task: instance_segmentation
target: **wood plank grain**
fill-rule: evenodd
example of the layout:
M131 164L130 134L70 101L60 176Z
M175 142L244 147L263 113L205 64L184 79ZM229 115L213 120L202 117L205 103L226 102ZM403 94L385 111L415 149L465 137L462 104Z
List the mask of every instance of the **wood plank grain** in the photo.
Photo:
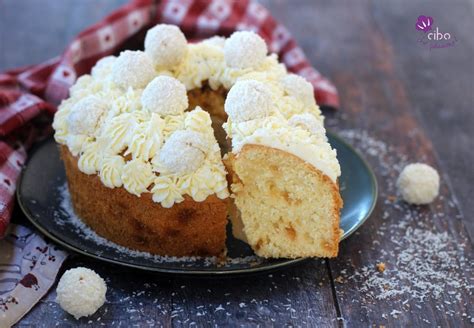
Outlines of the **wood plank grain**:
M222 279L174 280L173 307L173 325L178 326L216 327L239 326L262 327L282 326L305 327L336 327L338 323L331 287L324 261L312 260L307 263L288 270L260 275Z
M108 288L106 304L93 316L76 320L62 310L55 301L56 294L53 289L17 326L22 327L39 327L66 326L85 327L96 326L119 327L170 327L235 326L270 327L276 325L319 327L337 327L337 322L331 287L324 261L315 260L288 270L269 274L229 278L202 278L190 279L166 277L98 262L79 256L67 262L65 269L72 267L83 266L93 269L105 278Z
M55 301L56 295L55 286L23 319L17 326L22 327L52 327L56 326L65 327L98 327L102 326L109 327L171 327L172 318L171 297L173 287L169 279L165 279L138 271L99 262L81 256L76 256L66 262L63 271L73 267L83 266L94 270L103 277L107 285L106 304L99 309L94 315L76 320L62 309Z
M474 236L474 221L468 218L470 213L474 213L474 204L471 200L471 196L474 192L474 186L470 181L474 181L474 171L470 168L474 160L474 152L468 151L474 143L474 113L472 109L474 104L474 39L470 33L474 29L473 10L472 3L464 1L445 2L437 0L429 3L422 1L410 1L402 6L394 2L387 3L373 2L374 20L393 49L395 70L405 86L406 92L412 106L410 110L418 119L419 124L423 127L435 146L440 165L448 175L454 190L454 195L459 201L460 208L465 215L464 223L472 240ZM435 25L443 32L450 32L458 41L454 48L428 50L413 42L420 35L414 31L413 23L417 16L426 12L434 18Z
M375 289L360 290L372 275L352 279L365 265L373 271L375 263L385 261L388 269L381 277L392 277L395 273L396 261L402 251L392 240L401 240L409 227L437 233L448 232L451 239L448 247L471 259L472 245L466 234L463 222L469 222L457 208L447 180L451 177L467 214L473 211L469 197L472 186L471 154L465 152L472 134L472 41L467 41L472 26L465 22L462 28L445 18L443 22L448 30L458 32L464 46L454 53L439 53L431 57L408 44L409 31L403 29L419 11L434 10L438 18L450 8L438 4L419 7L420 1L410 6L403 2L387 3L340 1L334 3L299 0L290 4L286 1L263 1L271 11L295 36L317 68L334 80L340 91L343 108L337 114L329 113L327 122L334 130L357 133L351 140L364 152L375 169L381 188L379 203L374 213L361 230L341 245L341 257L329 263L334 282L329 281L327 268L318 261L271 275L223 280L207 280L169 279L104 264L79 257L69 260L67 267L82 265L92 268L107 278L110 290L109 303L89 320L80 320L79 326L150 326L154 324L166 326L188 326L193 322L204 325L272 325L274 318L278 325L313 326L337 326L336 314L340 311L347 326L366 326L377 324L392 326L435 325L467 326L473 314L472 297L468 291L462 291L460 300L451 301L449 294L423 303L398 297L382 300L372 299L377 293ZM59 53L74 34L123 1L54 2L50 0L41 3L23 0L0 3L0 69L41 61ZM394 181L402 163L408 161L425 161L442 169L442 197L428 207L408 207L395 197ZM71 326L77 323L54 304L54 290L21 322L20 326ZM452 17L469 18L469 2L459 0L453 8ZM440 156L439 160L423 128L429 132ZM457 269L460 275L470 274L473 265ZM461 81L443 88L439 81ZM338 308L333 305L332 283L336 292ZM363 132L381 144L367 145L367 135ZM447 61L451 66L450 70L440 66ZM378 148L389 148L382 157ZM433 115L431 108L444 108ZM448 130L451 139L444 136Z
M369 52L373 50L358 42L373 31L357 24L358 17L352 14L352 10L359 11L373 12L372 18L365 18L376 22L393 52L394 72L404 86L406 94L410 101L409 113L417 118L417 124L424 129L436 147L440 165L449 176L454 187L454 196L458 201L463 213L474 213L474 203L470 200L473 190L474 171L470 168L474 159L474 152L465 150L472 148L474 137L474 112L472 108L474 104L474 95L472 91L474 84L474 39L469 35L474 27L472 16L472 4L468 1L445 2L441 1L396 1L386 2L374 1L359 8L350 1L340 1L337 5L305 0L295 0L290 11L285 1L260 1L271 10L272 14L286 26L297 40L318 70L331 77L338 73L339 78L343 78L345 65L354 66L361 66L356 86L351 86L353 91L360 84L365 84L365 77L373 74L367 63ZM424 12L429 12L436 20L436 24L458 37L459 41L455 48L435 50L431 51L419 47L416 41L419 36L414 28L414 20ZM344 115L347 110L365 111L364 99L354 99L352 92L349 99L358 103L347 102L354 108L343 108L340 115ZM474 236L474 223L467 214L464 223L472 240ZM348 80L342 79L338 85L340 90L347 87ZM362 129L367 127L367 123L363 120L356 128ZM338 57L331 56L335 51Z
M454 263L450 268L459 272L459 279L467 283L472 276L472 266L469 261L472 257L472 245L463 223L464 218L455 204L447 175L442 173L441 197L430 206L418 207L407 206L396 197L395 180L404 163L418 161L427 162L440 169L432 144L414 117L412 109L416 103L408 95L405 85L399 74L403 67L397 66L394 51L379 25L383 17L374 18L371 2L310 3L299 0L300 8L296 11L284 11L284 3L269 3L274 14L281 13L280 18L300 40L309 40L311 35L329 36L326 41L314 40L315 45L302 43L314 64L325 73L332 77L341 94L343 114L329 117L327 123L335 129L343 132L349 136L348 129L356 136L353 141L365 153L376 172L380 188L380 196L374 213L359 232L341 244L341 255L335 260L330 261L332 275L335 279L337 298L345 324L352 326L386 325L391 326L469 326L472 313L472 296L469 288L458 288L459 300L454 299L446 292L436 298L431 292L424 303L414 299L408 291L396 296L385 299L375 299L382 294L377 288L384 288L383 279L375 280L375 286L367 288L368 282L375 277L395 278L394 287L416 289L413 281L399 281L397 272L411 272L406 268L400 266L400 256L409 245L406 234L411 229L418 229L423 233L430 231L437 236L446 231L450 241L445 249L451 249L450 255L463 256L467 259L460 263ZM378 262L386 262L387 270L383 274L374 269ZM423 257L419 240L415 245ZM441 283L429 275L433 282ZM368 274L362 273L365 266Z

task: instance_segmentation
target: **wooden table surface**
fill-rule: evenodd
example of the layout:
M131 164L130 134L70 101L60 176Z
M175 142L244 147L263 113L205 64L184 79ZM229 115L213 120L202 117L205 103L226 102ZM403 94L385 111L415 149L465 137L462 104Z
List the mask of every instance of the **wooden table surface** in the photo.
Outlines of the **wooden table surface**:
M151 326L331 326L404 326L472 326L474 321L472 290L472 248L474 203L471 198L474 191L473 112L474 47L473 4L470 0L440 1L340 1L334 2L307 0L274 1L262 1L278 19L285 24L303 48L313 64L337 85L341 99L341 111L327 114L327 125L356 146L374 168L380 187L378 203L373 214L360 230L342 243L339 258L328 261L314 260L290 269L263 275L228 279L185 279L159 276L94 261L81 256L74 256L66 262L64 269L81 265L94 269L106 279L109 289L106 304L94 316L77 321L61 310L54 300L56 292L52 291L20 322L19 327L84 326L144 327ZM0 70L42 61L58 54L76 33L102 17L124 1L60 1L11 0L0 2ZM404 164L419 161L429 163L439 170L441 177L441 196L431 205L418 207L406 205L397 198L394 182ZM422 14L433 16L439 29L452 34L459 41L451 48L430 50L417 43L416 18ZM375 265L382 262L386 265L385 273L377 272ZM22 223L21 214L17 211L14 220Z

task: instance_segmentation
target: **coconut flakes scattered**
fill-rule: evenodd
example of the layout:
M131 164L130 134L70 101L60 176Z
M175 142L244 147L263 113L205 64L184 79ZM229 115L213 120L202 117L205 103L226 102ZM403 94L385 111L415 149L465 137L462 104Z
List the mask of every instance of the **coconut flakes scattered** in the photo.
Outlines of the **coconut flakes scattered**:
M434 228L433 220L438 220L445 217L440 206L435 207L439 211L427 212L400 201L396 195L397 187L396 183L398 174L409 162L396 148L372 137L366 131L344 130L339 133L347 140L352 143L371 159L378 162L385 187L380 196L383 200L384 207L390 207L398 214L393 222L388 211L382 213L382 223L379 227L371 246L378 256L373 263L341 270L340 274L344 280L357 285L362 299L353 299L352 302L359 303L367 309L367 304L380 304L385 301L387 305L401 304L390 312L390 316L397 319L405 312L420 311L425 303L436 304L436 310L451 316L456 315L452 305L461 303L463 295L472 295L472 265L466 253L468 245L456 242L446 231L438 231ZM344 290L337 290L338 298L350 297ZM385 248L380 248L380 238L385 238ZM387 313L382 313L382 319L388 319ZM381 273L380 263L384 263L384 269ZM448 200L448 206L453 207L454 203ZM472 317L466 314L467 319ZM387 238L390 244L386 244ZM429 323L426 319L422 321Z
M166 256L156 255L146 252L130 249L112 242L100 236L83 222L75 213L73 207L71 197L66 183L58 189L61 200L59 210L54 212L53 218L57 225L75 229L75 233L87 240L91 240L102 248L97 250L96 254L100 256L104 250L114 253L125 261L131 257L138 258L157 263L172 263L180 266L184 268L193 268L198 264L207 267L216 266L217 262L221 268L240 264L251 265L258 265L265 259L255 256L246 256L242 257L226 258L224 263L216 256L210 257L206 257L190 256L186 257Z

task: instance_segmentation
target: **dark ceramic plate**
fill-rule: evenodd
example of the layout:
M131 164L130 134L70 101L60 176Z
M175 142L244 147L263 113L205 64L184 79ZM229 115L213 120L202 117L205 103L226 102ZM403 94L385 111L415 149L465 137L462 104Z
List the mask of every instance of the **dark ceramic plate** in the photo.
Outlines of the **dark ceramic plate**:
M223 275L260 272L290 266L306 259L299 259L290 260L286 259L267 260L255 256L251 249L241 241L234 239L229 232L227 243L229 260L226 264L218 266L211 261L202 259L194 260L189 259L177 261L128 252L100 239L92 238L77 225L79 221L66 209L67 199L65 190L65 174L59 155L57 147L53 139L49 139L36 147L23 171L17 191L17 195L21 208L32 223L45 235L59 244L71 250L97 259L122 265L147 270L166 273L193 275ZM337 150L342 172L340 179L341 192L344 203L341 218L341 227L344 231L343 239L353 233L369 216L376 202L377 196L377 186L375 178L371 170L367 164L353 148L333 134L329 134L329 140L333 147Z

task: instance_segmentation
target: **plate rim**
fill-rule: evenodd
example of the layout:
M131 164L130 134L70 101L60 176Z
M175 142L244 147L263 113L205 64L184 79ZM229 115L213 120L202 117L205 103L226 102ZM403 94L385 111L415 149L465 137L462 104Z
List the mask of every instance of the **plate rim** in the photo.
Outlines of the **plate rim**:
M346 239L354 233L372 214L377 204L378 198L378 193L379 189L378 182L376 176L367 160L366 160L356 148L348 143L341 137L335 133L328 131L327 134L353 151L356 155L359 158L369 174L371 182L372 191L371 198L372 202L370 207L366 214L357 224L352 227L346 232L345 230L343 235L340 240L340 242Z
M17 182L17 187L15 193L18 205L30 223L44 235L56 243L69 250L101 261L149 272L165 274L172 274L182 276L229 276L268 272L286 267L291 267L299 263L303 263L313 258L304 258L290 259L260 267L225 270L220 269L212 271L211 270L193 269L187 270L187 268L179 269L174 269L144 265L140 265L109 258L85 251L70 244L56 236L41 225L27 207L22 196L22 184L30 159L45 145L54 138L48 137L43 140L35 144L31 150L27 160L22 169ZM328 136L332 137L355 153L366 169L369 174L373 191L371 195L372 205L362 219L348 231L344 233L340 240L341 241L347 238L355 232L371 215L377 203L378 193L378 185L376 177L370 166L363 156L351 145L335 133L328 131Z

